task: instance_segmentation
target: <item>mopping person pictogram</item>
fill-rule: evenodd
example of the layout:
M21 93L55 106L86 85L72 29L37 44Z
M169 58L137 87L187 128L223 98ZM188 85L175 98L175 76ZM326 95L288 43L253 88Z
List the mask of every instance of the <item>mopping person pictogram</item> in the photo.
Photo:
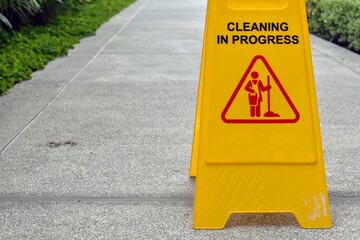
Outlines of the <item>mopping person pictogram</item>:
M266 60L264 56L259 55L254 57L235 89L224 109L221 115L222 120L226 123L294 123L298 121L300 117L300 115L284 88L279 79ZM281 79L286 83L292 80L285 77Z
M271 87L270 82L270 76L268 76L268 80L267 85L265 88L262 82L259 78L259 76L258 72L254 71L251 74L252 79L248 81L248 82L245 88L246 91L249 92L248 97L249 98L250 112L251 117L260 117L261 115L261 103L263 100L262 96L262 92L268 91L268 110L269 111L264 114L265 117L281 117L277 114L274 114L274 113L270 111L270 91Z

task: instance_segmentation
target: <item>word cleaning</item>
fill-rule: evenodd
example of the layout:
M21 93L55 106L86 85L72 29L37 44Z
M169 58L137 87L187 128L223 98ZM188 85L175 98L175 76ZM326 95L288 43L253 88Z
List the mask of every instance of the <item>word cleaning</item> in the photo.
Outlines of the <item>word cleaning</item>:
M259 32L261 35L257 34L249 35L242 34L224 35L217 35L217 44L279 44L299 44L299 35L279 34L273 34L279 32L287 32L289 29L288 23L284 22L259 22L261 23L253 22L254 23L246 22L241 23L237 22L229 22L227 25L227 31L232 32ZM272 34L261 34L263 32L268 32Z

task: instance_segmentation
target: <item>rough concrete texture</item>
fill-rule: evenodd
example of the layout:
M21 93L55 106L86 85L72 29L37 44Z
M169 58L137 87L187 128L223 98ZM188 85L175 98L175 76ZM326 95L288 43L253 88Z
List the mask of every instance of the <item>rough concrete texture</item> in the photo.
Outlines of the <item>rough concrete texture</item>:
M146 202L142 201L124 202L24 202L6 202L0 203L0 209L2 213L2 225L0 235L6 239L359 239L360 235L358 224L360 220L359 215L360 208L357 199L349 199L345 200L333 199L332 204L333 225L332 229L301 229L293 215L289 214L235 214L231 215L225 228L221 230L192 230L192 202L187 200L169 203L163 202Z
M232 239L360 239L360 121L360 56L317 37L311 35L312 50L330 203L333 225L332 229L310 230L301 229L292 214L236 214L231 216L224 230L212 231L196 231L192 229L192 212L195 180L188 177L201 55L206 6L206 1L183 1L139 0L99 28L96 36L84 39L70 52L68 57L61 57L49 63L44 70L33 73L33 79L16 85L8 94L0 98L0 239Z

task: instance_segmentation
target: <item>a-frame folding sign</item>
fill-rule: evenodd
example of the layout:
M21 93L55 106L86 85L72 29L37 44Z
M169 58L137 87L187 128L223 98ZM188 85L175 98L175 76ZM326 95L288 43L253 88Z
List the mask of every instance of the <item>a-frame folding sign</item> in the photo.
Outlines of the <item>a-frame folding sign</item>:
M197 229L222 229L231 213L276 212L292 212L303 228L327 228L331 225L317 106L305 5L305 0L290 0L248 1L228 0L224 1L208 0L207 14L200 79L192 158L190 176L197 176L196 180L193 227Z

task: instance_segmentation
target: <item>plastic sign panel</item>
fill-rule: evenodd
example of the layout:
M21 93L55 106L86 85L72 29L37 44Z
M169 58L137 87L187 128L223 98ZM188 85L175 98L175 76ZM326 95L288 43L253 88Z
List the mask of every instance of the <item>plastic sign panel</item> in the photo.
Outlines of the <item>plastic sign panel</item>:
M293 213L303 228L327 228L331 225L317 106L305 5L305 0L227 0L221 1L209 0L208 4L198 98L190 176L197 176L196 180L193 227L197 229L222 229L231 213L278 212L288 212Z
M201 65L199 81L198 95L197 100L197 106L196 111L195 122L193 140L193 144L191 160L189 175L192 177L196 177L197 166L198 152L199 140L200 122L201 106L202 92L203 86L202 88L204 69L205 45L206 41L206 34L207 30L206 26L208 25L206 24L205 25L203 47ZM206 18L206 23L207 23L209 15L207 11Z

